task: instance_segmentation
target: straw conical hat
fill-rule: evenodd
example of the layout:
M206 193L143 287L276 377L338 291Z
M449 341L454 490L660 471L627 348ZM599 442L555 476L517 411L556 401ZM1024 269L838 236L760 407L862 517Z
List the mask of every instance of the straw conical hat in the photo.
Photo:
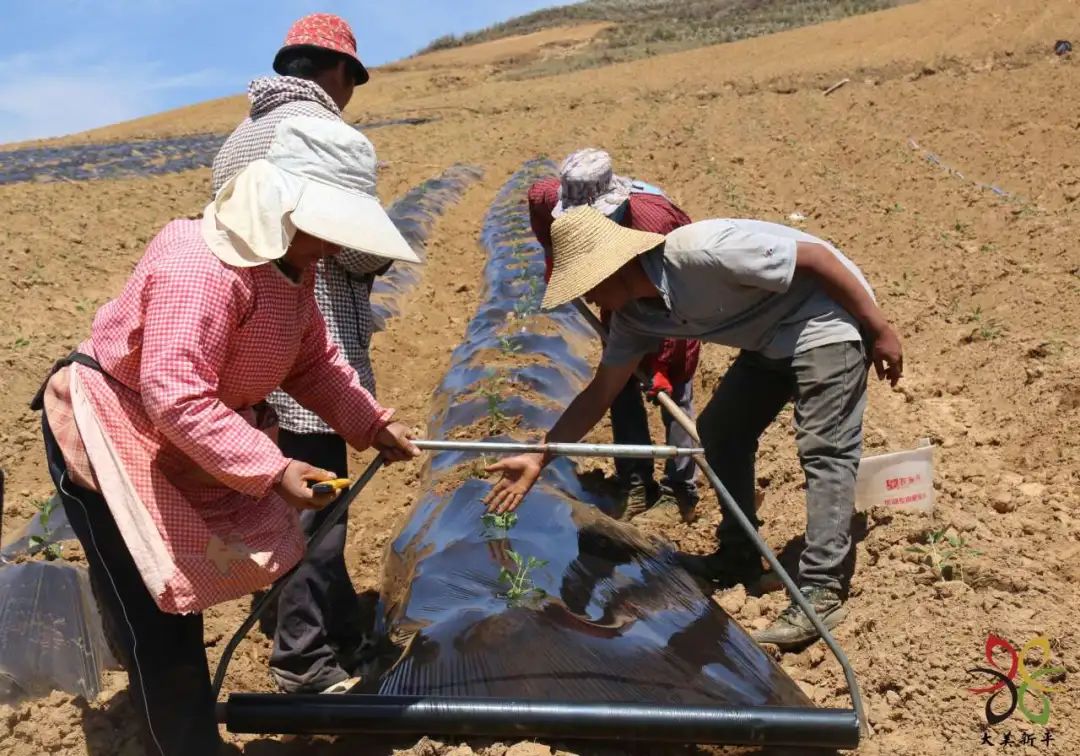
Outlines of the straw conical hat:
M621 226L591 207L583 206L569 210L555 219L551 227L553 267L542 304L542 309L551 309L580 297L612 275L630 260L663 244L666 239L663 235L629 229Z

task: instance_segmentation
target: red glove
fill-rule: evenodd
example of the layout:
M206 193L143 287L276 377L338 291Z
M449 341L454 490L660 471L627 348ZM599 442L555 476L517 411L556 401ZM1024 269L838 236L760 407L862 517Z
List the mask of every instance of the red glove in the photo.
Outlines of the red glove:
M656 403L658 393L662 392L666 393L670 396L673 392L673 387L669 379L665 373L660 371L655 371L652 377L650 386L646 390L646 395L649 400Z

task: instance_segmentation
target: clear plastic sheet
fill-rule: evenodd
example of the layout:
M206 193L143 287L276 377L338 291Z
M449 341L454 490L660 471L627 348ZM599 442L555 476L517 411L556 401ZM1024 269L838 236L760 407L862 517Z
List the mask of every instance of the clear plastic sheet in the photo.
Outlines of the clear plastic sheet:
M382 586L384 621L391 652L384 675L369 675L354 692L390 695L460 696L591 702L811 706L796 684L675 564L672 548L604 515L601 498L583 488L569 459L551 464L513 518L485 518L481 501L491 483L476 477L482 461L472 454L447 452L434 455L425 470L425 491L388 547ZM485 437L525 440L539 436L591 375L585 352L594 335L571 306L544 315L538 312L543 285L543 256L531 235L524 198L530 182L555 170L549 161L533 161L513 176L499 194L484 223L483 240L489 252L482 302L436 394L429 437L450 437L464 427L475 441Z
M31 561L0 567L0 703L12 703L22 699L47 695L51 690L60 690L93 700L99 694L102 669L113 664L106 643L86 572L82 567L59 561Z
M420 184L395 201L387 210L388 214L417 255L424 261L428 235L437 219L449 205L457 201L468 186L482 176L482 170L472 166L454 164L440 175ZM402 299L419 281L422 271L421 266L406 264L394 264L386 274L377 278L372 289L371 304L375 330L384 330L387 319L400 314Z

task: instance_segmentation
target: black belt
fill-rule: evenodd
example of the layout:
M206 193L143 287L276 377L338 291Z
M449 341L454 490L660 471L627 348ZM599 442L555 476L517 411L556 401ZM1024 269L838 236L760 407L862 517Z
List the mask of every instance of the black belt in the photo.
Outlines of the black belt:
M44 397L48 383L56 372L72 364L80 364L107 376L107 374L95 358L76 351L55 362L50 371L33 398L29 406L32 411L41 411L44 407Z

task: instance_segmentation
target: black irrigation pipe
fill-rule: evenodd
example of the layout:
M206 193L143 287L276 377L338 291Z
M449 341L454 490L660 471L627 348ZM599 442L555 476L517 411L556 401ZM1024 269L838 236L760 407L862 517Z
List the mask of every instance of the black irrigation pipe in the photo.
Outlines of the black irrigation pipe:
M218 721L235 733L271 733L301 735L326 734L440 735L521 738L570 739L852 749L859 744L859 723L854 713L848 710L795 707L716 707L458 698L441 698L408 696L235 694L218 707Z

